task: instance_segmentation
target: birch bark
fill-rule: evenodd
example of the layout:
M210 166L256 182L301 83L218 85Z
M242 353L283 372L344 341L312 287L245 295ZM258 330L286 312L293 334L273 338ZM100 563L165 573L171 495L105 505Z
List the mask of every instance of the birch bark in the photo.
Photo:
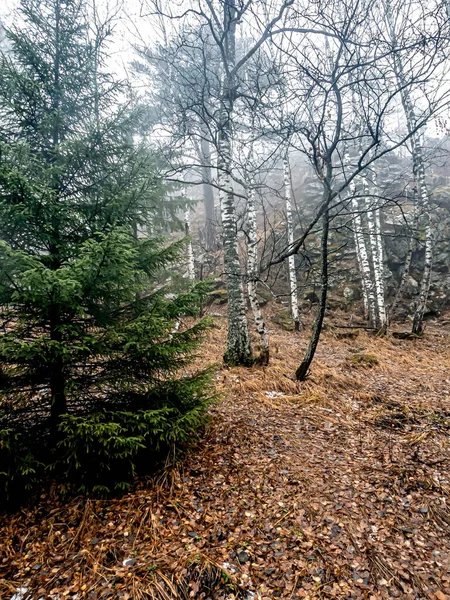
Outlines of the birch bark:
M371 326L375 326L376 320L376 302L373 283L371 273L369 258L364 237L361 210L358 199L355 181L353 180L349 185L349 192L351 199L351 206L354 214L353 221L353 229L356 254L362 282L362 292L366 318ZM344 159L347 165L351 163L348 150Z
M257 282L259 277L258 268L258 251L257 226L254 182L252 181L249 188L247 204L248 220L248 291L250 303L254 317L256 328L260 338L260 354L258 362L263 365L269 364L269 338L267 328L264 320L256 293L257 289Z
M374 326L378 329L382 329L386 328L386 314L384 284L383 271L383 257L380 224L380 216L378 207L372 208L370 205L376 202L373 197L370 184L366 174L364 177L364 189L367 194L365 199L367 220L368 235L373 266L373 278L375 297L375 305Z
M284 188L285 204L287 228L288 246L292 247L294 240L292 208L292 193L290 173L289 156L287 149L283 161ZM297 278L295 264L295 255L288 256L288 273L290 297L290 301L291 313L296 331L300 330L299 309L298 310Z
M190 280L195 280L195 269L194 256L192 242L190 237L191 233L190 228L190 211L188 207L185 211L184 219L185 235L189 237L187 248L187 275Z
M235 201L231 176L232 168L232 139L233 129L232 125L233 117L235 90L234 71L235 63L236 9L235 0L224 0L224 50L226 58L226 67L224 75L220 103L220 117L218 127L218 178L223 234L224 263L228 296L228 330L227 347L224 357L225 362L234 365L242 364L247 365L252 363L252 353L246 311L246 303L244 295L242 274L238 251L237 229Z
M411 144L413 163L413 171L418 193L418 203L421 209L425 223L425 259L418 300L416 304L413 321L412 332L418 335L423 334L423 320L431 283L433 252L433 231L430 213L429 195L426 183L426 172L423 154L422 140L417 129L417 121L413 102L404 71L403 63L400 55L394 52L394 70L398 82L408 130L411 135ZM395 48L397 44L397 39L390 0L386 0L386 17L392 44Z

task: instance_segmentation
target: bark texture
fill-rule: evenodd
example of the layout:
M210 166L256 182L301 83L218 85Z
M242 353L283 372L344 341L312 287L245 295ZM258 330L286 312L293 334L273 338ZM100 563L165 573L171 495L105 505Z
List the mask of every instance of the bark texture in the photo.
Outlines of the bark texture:
M433 230L430 213L429 196L426 180L426 173L421 136L416 125L418 125L413 101L408 83L404 73L404 68L400 54L394 52L394 70L398 82L408 130L411 135L411 146L413 162L413 171L415 183L417 190L417 200L425 222L425 259L418 300L416 304L413 321L412 332L419 335L423 333L423 322L431 281L433 254ZM386 0L386 15L392 46L397 47L397 38L395 30L395 23L390 0Z
M259 364L266 365L269 363L269 338L267 328L261 310L257 296L257 282L259 277L258 268L258 249L255 192L254 186L251 184L249 189L247 207L248 219L248 294L250 303L254 317L256 327L260 340L260 354L258 360Z
M247 365L252 363L252 353L246 313L246 305L240 261L239 262L235 200L231 176L232 170L232 126L235 92L234 68L235 60L236 17L237 13L235 0L224 0L224 38L223 47L225 56L226 68L223 77L222 91L220 101L220 117L218 127L218 178L223 234L224 262L228 296L228 330L227 349L224 356L225 363L236 365L240 364Z
M292 247L294 242L293 220L292 209L292 194L289 159L288 152L286 152L283 162L284 189L286 216L287 229L288 247ZM290 299L291 314L294 322L294 327L297 332L300 328L297 288L297 277L295 265L295 255L290 255L288 258L288 272Z

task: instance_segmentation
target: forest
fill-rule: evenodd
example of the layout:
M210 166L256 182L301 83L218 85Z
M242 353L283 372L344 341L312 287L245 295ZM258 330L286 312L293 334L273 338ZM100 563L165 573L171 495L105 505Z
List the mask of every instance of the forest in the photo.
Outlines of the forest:
M0 7L0 600L132 600L411 599L450 600L450 0L6 0Z

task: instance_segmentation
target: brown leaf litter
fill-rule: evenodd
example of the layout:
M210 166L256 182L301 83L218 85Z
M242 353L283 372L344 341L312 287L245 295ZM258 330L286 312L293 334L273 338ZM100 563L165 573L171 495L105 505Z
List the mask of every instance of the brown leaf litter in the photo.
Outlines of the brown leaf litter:
M332 328L324 334L310 377L302 385L291 378L306 346L307 334L272 330L272 355L269 367L220 369L216 382L223 399L212 409L212 421L206 437L191 450L179 467L165 470L161 478L140 483L122 498L111 500L84 499L60 500L55 493L43 494L39 503L0 521L0 598L11 598L19 587L31 598L151 599L228 598L382 599L391 598L450 600L450 485L449 472L450 392L450 334L441 329L429 330L424 339L404 340L371 336L361 331L357 337L339 337ZM225 334L220 318L202 349L202 363L220 362ZM374 356L369 369L365 360L353 356Z

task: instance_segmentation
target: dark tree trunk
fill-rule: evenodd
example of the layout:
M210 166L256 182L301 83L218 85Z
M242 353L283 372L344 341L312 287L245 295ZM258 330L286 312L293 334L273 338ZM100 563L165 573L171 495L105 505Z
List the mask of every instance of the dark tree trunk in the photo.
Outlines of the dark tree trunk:
M309 368L314 357L320 337L322 329L326 306L328 286L328 245L329 223L329 211L328 208L324 211L323 220L321 247L322 260L321 279L321 294L317 316L313 328L311 339L302 362L296 372L296 379L299 381L304 381L308 374Z
M61 328L61 321L57 305L53 305L50 309L50 334L51 340L56 342L56 344L58 354L54 357L49 366L50 372L51 408L51 422L53 430L56 433L61 416L67 412L67 403L65 391L65 379L62 356L60 355L62 339Z

